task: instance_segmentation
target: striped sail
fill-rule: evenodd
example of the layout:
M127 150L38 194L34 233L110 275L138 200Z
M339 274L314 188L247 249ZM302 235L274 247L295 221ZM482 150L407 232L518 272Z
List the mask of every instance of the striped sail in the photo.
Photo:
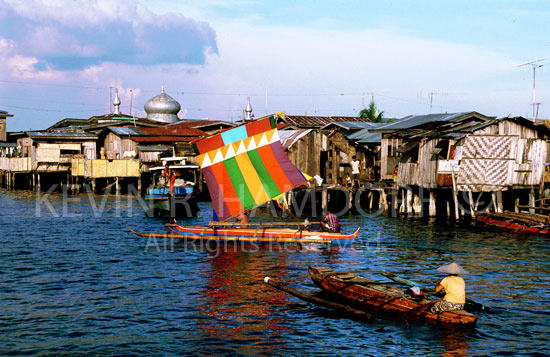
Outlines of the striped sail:
M307 179L303 173L294 166L285 153L280 141L276 127L276 116L269 116L229 130L194 143L194 148L197 154L197 158L209 190L214 210L218 219L223 221L271 200L295 187L305 183Z

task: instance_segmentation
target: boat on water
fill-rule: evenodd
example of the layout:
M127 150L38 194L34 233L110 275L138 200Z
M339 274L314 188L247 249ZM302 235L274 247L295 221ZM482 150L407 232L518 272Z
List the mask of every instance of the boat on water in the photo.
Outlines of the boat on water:
M258 243L267 242L313 243L326 244L337 246L345 246L351 244L361 230L358 226L355 231L349 234L325 232L306 230L301 227L302 223L280 222L281 225L292 226L296 224L297 228L279 228L273 227L273 223L249 223L247 228L231 227L231 225L217 224L209 227L201 226L182 226L178 224L171 224L179 234L196 239L225 240L245 241Z
M131 230L139 236L227 241L234 241L267 243L271 242L315 243L338 245L349 245L359 233L359 226L350 234L317 231L308 229L307 224L292 222L270 222L258 223L248 222L246 228L241 224L232 224L227 221L274 200L285 203L285 194L292 189L308 183L312 178L295 167L284 151L276 127L277 115L272 115L242 125L193 143L194 149L212 201L213 218L208 226L188 227L176 224L169 224L172 233L139 233Z
M153 182L151 186L147 188L144 198L148 203L150 209L156 215L175 217L192 217L197 215L199 210L197 203L197 196L195 188L199 166L187 163L187 157L167 157L161 159L162 165L156 166L149 169L153 174ZM173 182L163 174L167 164L174 175Z
M497 231L501 231L525 235L533 235L550 236L550 226L546 216L537 214L513 212L493 213L486 212L484 213L477 213L474 215L474 219L477 225L481 227Z
M399 319L417 319L433 324L471 326L477 321L478 316L463 310L459 310L450 312L432 313L429 308L435 301L423 295L419 296L413 296L398 288L385 284L378 283L366 278L361 278L350 272L338 272L328 268L309 266L308 271L313 282L324 291L333 295L343 298L357 306L384 316Z

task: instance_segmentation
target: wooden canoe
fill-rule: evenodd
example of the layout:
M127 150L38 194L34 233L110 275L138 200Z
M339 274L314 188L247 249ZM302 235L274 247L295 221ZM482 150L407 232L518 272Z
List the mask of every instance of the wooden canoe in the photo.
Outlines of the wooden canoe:
M513 233L525 235L533 235L550 236L549 226L546 219L546 216L536 214L507 212L501 213L478 213L473 217L478 225L493 230Z
M345 246L351 244L361 230L359 226L352 234L347 234L324 232L299 229L279 228L260 226L256 228L245 228L206 226L182 226L177 224L171 226L180 234L188 236L193 236L197 239L234 240L240 241L275 242L281 242L288 241L305 243L312 240L338 246ZM249 227L253 225L253 223L249 223Z
M423 296L419 300L408 295L402 290L392 286L381 284L365 278L361 278L351 272L344 272L340 273L328 268L316 267L309 267L308 271L312 280L317 286L325 291L346 299L353 303L358 304L367 310L395 319L419 319L432 324L467 325L474 325L479 316L460 310L451 312L433 313L427 308L436 301Z

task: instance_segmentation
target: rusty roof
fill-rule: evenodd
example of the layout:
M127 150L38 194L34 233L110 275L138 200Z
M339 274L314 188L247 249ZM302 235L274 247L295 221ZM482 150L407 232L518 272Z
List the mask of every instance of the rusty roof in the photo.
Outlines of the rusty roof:
M319 128L331 123L336 122L370 122L368 119L359 117L332 116L306 116L286 115L280 118L282 121L294 126L301 128Z
M184 127L171 126L169 127L161 127L153 128L155 127L142 128L141 130L149 135L162 136L175 136L198 137L204 137L209 135L200 129Z
M165 142L163 143L172 142L190 142L197 139L199 137L195 136L167 136L163 135L161 136L138 136L132 137L132 140L139 143L152 142L158 143Z

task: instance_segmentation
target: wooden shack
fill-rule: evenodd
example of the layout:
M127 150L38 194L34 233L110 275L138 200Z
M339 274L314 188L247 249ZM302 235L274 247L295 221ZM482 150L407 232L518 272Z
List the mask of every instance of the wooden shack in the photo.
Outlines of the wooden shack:
M534 190L540 188L544 183L544 171L547 155L546 139L550 134L545 126L539 126L524 118L503 118L498 120L476 116L462 116L450 119L444 122L431 122L408 129L387 134L387 140L401 141L402 145L398 149L401 158L398 165L397 186L407 190L403 208L410 213L414 207L414 196L425 190L430 194L430 214L433 214L435 194L446 190L452 192L453 215L458 216L460 209L473 212L483 193L488 193L497 211L503 209L503 202L517 198L518 190L527 190L534 201ZM503 197L503 191L508 191L510 198Z
M392 180L394 168L397 166L401 159L401 155L404 151L408 151L408 148L403 146L403 138L399 135L393 135L395 133L426 124L466 119L470 118L482 120L489 120L491 118L476 112L464 112L460 113L449 113L439 114L417 115L410 115L387 124L378 128L370 129L370 133L381 133L380 162L380 180ZM418 141L411 140L411 145Z

